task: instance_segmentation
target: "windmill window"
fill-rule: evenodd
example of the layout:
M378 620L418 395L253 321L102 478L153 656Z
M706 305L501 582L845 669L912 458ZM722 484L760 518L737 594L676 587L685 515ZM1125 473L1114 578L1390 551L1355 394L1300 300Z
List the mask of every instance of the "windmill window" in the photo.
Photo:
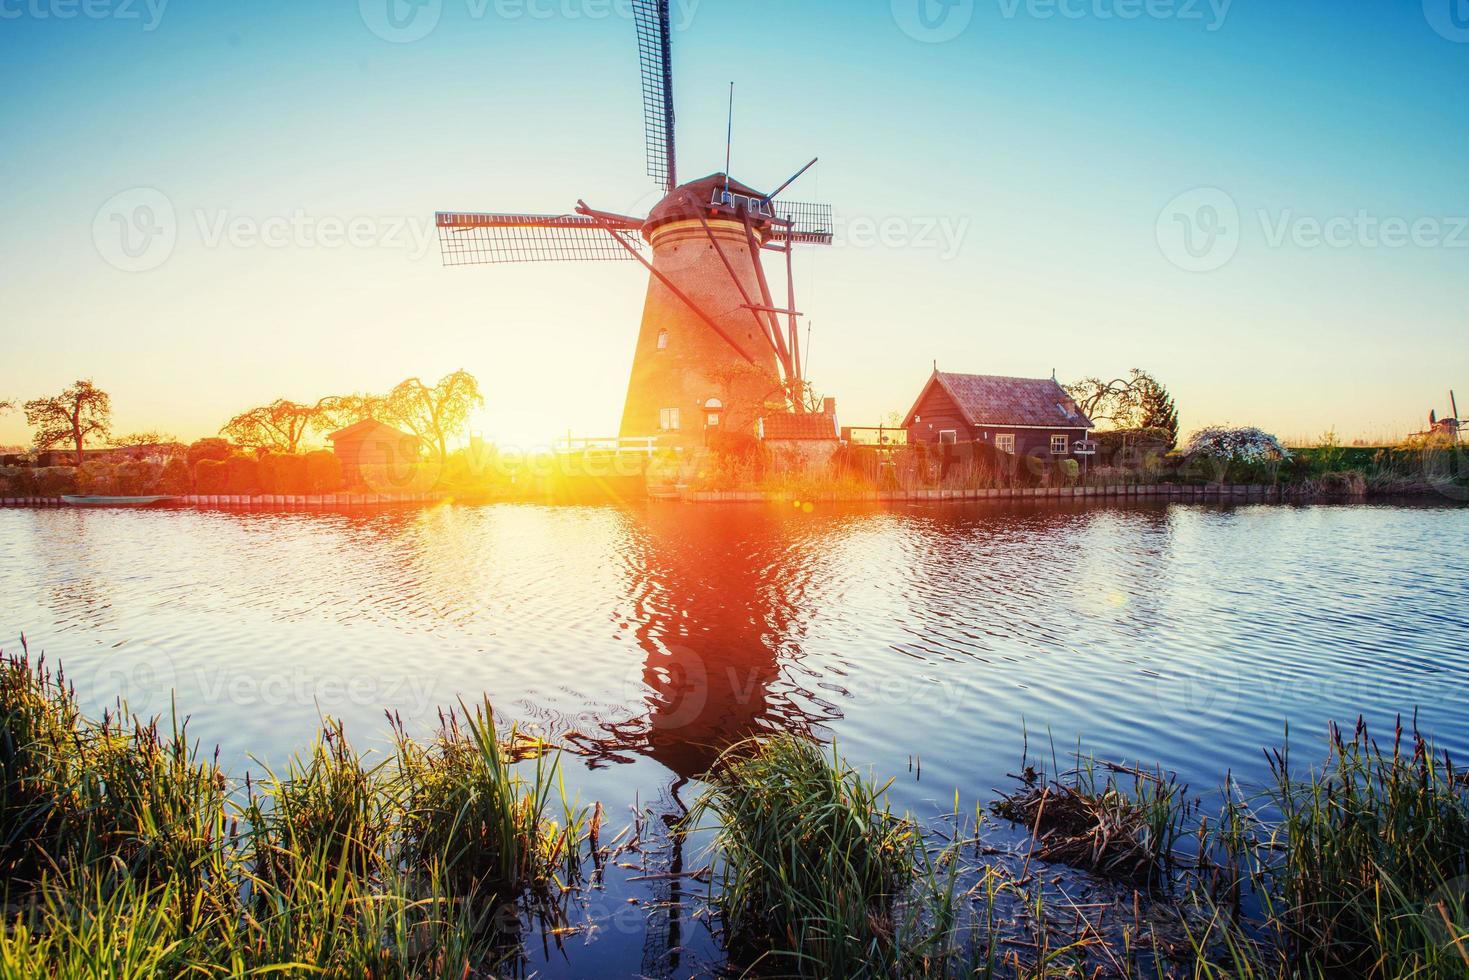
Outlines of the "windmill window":
M666 329L660 331L657 336L657 349L661 351L667 349L669 345L669 333Z
M680 410L677 408L665 408L660 411L659 426L661 431L677 431L680 427Z

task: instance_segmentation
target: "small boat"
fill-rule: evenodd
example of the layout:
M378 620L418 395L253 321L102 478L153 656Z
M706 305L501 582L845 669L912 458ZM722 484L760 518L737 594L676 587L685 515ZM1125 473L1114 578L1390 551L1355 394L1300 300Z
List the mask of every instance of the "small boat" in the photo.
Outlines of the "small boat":
M61 499L65 504L76 507L149 507L178 500L176 496L163 495L155 496L120 497L63 495Z

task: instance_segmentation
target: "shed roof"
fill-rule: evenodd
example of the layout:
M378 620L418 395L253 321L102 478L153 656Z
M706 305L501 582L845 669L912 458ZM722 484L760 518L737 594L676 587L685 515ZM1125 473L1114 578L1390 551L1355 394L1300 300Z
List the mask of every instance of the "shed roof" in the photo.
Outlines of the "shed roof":
M798 414L783 412L765 416L762 420L762 438L766 440L803 441L825 441L838 439L836 416L827 414L815 413Z
M935 371L905 419L905 427L912 425L919 406L935 384L947 393L972 426L1090 429L1094 427L1075 401L1055 379L1036 379L953 373Z
M328 435L327 439L333 443L361 441L371 437L386 439L419 441L417 436L400 430L373 419L368 418Z

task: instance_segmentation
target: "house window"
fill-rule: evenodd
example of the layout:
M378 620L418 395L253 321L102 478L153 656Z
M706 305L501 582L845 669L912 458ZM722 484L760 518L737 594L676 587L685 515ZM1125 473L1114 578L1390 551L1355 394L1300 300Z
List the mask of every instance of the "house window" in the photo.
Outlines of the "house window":
M657 336L657 349L661 351L667 349L669 345L669 332L665 329L659 332Z
M667 408L660 410L659 423L660 430L665 431L677 431L680 427L680 410L677 408Z
M939 440L940 444L947 445L957 444L957 430L942 430L939 434Z
M1051 453L1054 455L1065 455L1069 454L1069 439L1067 435L1063 434L1056 434L1051 436Z
M1016 436L1012 433L1003 433L995 435L995 446L997 450L1014 455L1016 447Z

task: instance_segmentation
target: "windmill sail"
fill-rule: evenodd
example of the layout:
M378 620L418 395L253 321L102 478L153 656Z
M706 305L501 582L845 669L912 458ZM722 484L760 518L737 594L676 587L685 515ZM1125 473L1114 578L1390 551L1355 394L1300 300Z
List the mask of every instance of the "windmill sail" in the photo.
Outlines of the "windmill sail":
M790 231L779 227L774 228L774 238L779 241L791 240L799 244L831 245L834 237L834 225L831 205L783 201L776 200L772 203L775 217L781 221L791 223Z
M449 266L565 261L634 261L636 256L611 236L616 237L639 253L646 248L636 223L614 226L579 215L547 215L440 212L436 217L443 264Z
M671 54L671 22L668 0L632 0L640 54L646 134L648 173L666 190L672 192L677 186L677 174Z

